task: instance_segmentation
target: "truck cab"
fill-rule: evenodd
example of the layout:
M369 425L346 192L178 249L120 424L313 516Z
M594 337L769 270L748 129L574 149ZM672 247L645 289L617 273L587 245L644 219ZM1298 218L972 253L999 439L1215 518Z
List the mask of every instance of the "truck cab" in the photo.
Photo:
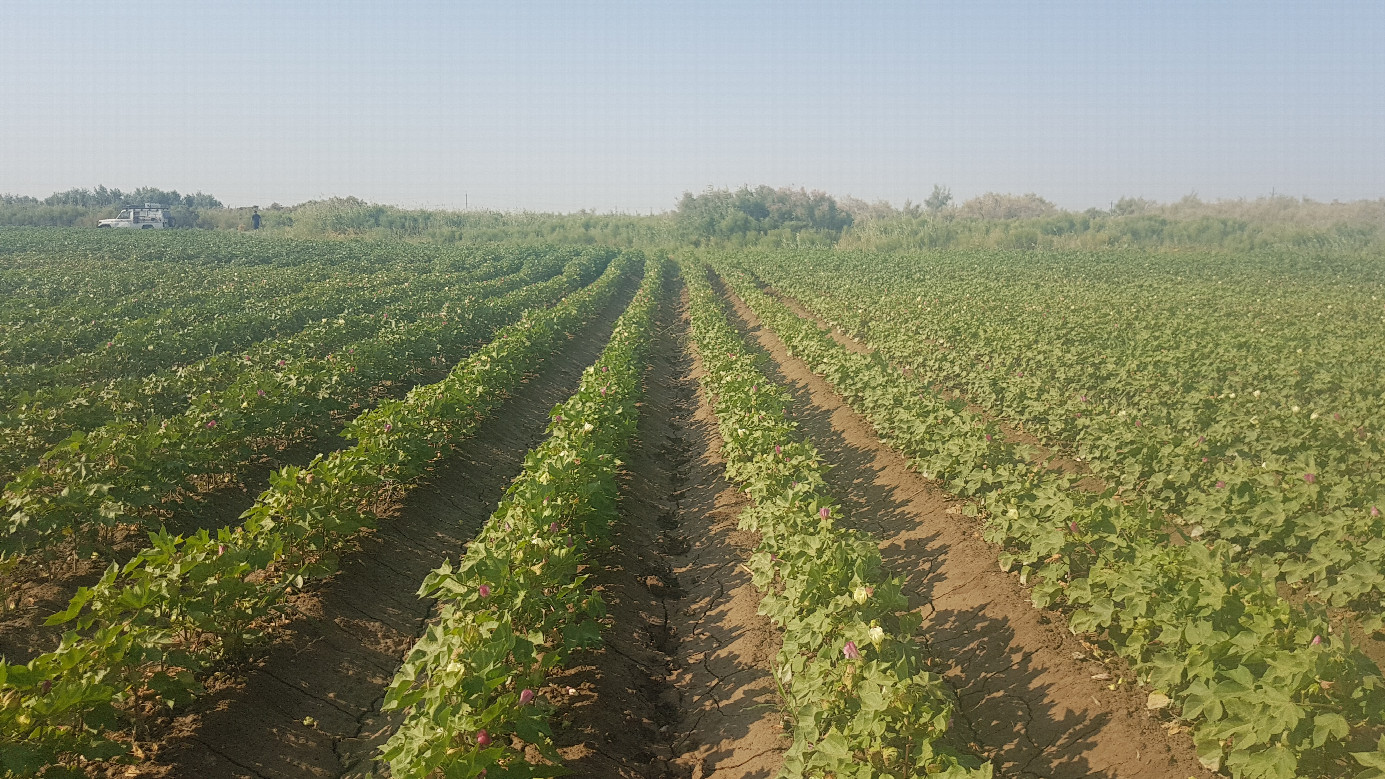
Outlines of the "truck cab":
M164 205L147 203L142 206L124 206L116 218L99 220L97 228L162 229L173 227L174 220L168 208Z

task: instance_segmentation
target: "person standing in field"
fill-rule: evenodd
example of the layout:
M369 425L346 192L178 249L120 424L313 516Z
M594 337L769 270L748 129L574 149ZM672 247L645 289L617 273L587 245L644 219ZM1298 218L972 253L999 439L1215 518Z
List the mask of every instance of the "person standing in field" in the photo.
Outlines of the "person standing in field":
M252 225L252 230L256 230L260 229L261 221L261 216L258 212L258 206L255 206L251 217Z

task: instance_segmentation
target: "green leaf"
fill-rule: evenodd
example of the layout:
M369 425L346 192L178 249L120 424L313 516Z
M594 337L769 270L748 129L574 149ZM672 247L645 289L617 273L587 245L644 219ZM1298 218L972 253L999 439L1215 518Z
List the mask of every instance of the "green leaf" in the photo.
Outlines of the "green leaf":
M1323 746L1329 737L1344 740L1347 736L1350 730L1347 720L1339 713L1325 713L1314 716L1314 725L1312 743L1315 748Z

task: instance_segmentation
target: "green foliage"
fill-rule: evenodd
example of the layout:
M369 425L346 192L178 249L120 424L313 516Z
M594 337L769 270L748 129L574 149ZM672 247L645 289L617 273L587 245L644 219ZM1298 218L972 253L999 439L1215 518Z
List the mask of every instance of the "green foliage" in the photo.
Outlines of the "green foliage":
M821 277L817 288L803 280L816 273L799 257L783 264L763 255L748 259L778 288L824 306L835 322L878 347L874 354L854 354L757 287L753 278L724 262L721 267L753 310L923 472L974 503L985 516L987 538L1005 547L999 564L1032 579L1035 604L1067 609L1072 631L1100 635L1129 660L1141 679L1179 704L1181 715L1192 722L1203 763L1241 777L1314 776L1310 766L1343 759L1351 738L1383 724L1385 680L1320 604L1294 605L1280 594L1278 582L1290 569L1276 544L1254 552L1200 525L1172 543L1167 508L1188 490L1227 491L1206 478L1234 474L1237 448L1274 443L1254 424L1272 413L1265 405L1248 412L1244 423L1218 424L1237 408L1212 402L1191 372L1199 368L1219 369L1229 363L1180 355L1177 341L1161 339L1154 323L1120 334L1140 356L1120 372L1112 321L1148 315L1162 323L1195 319L1168 281L1147 292L1140 307L1083 299L1075 282L1084 266L1064 257L1061 296L1036 305L1033 280L1013 266L1008 274L971 275L965 268L929 268L926 284L891 275L889 285L900 297L852 288L865 267ZM1108 462L1113 486L1100 494L1074 489L1075 478L1031 460L1027 447L1008 440L986 416L935 394L929 384L972 375L993 376L991 395L978 383L969 399L984 406L1004 398L1006 411L1038 414L1083 431L1093 424L1101 434L1085 441L1111 447L1091 460ZM1262 489L1316 512L1327 501L1349 499L1351 491L1324 486L1350 482L1327 463L1350 464L1350 449L1318 460L1271 460L1245 469L1239 495ZM1318 524L1314 537L1337 534L1341 551L1373 560L1375 530L1360 530L1335 511ZM1180 457L1186 452L1195 471L1207 463L1207 475L1188 479L1188 470L1149 471L1155 456ZM1270 534L1282 533L1281 514L1229 514ZM1149 368L1166 360L1177 369L1174 395L1155 392L1159 374ZM908 330L919 323L976 326L982 331L922 334ZM1187 341L1199 348L1215 348L1233 330ZM1154 297L1174 297L1172 310L1157 311ZM1177 416L1182 399L1198 411L1188 419ZM1275 401L1288 405L1289 387L1274 388ZM1217 289L1221 299L1256 287ZM1360 413L1377 413L1379 404L1362 402ZM1282 346L1274 350L1279 365L1290 359ZM1283 408L1286 419L1300 419L1300 409ZM1189 336L1186 326L1173 326L1180 342ZM1079 385L1063 387L1064 381L1086 374ZM1017 289L1007 294L994 287L1012 282ZM1284 445L1301 448L1305 440L1293 437ZM1352 439L1328 436L1329 447Z
M150 187L142 187L126 192L119 189L99 186L94 189L75 188L40 199L26 196L0 195L0 225L23 226L77 226L94 227L99 219L114 217L122 205L154 203L169 207L178 227L198 227L200 212L224 208L222 203L213 196L200 192L184 195L175 190L168 191Z
M754 238L780 243L788 236L814 241L824 238L834 241L852 222L851 215L839 209L835 200L824 193L760 186L752 190L746 186L736 191L710 189L699 195L684 193L675 214L675 222L682 237L695 244L707 241L737 241L743 244Z
M0 753L25 756L6 776L50 775L86 754L123 754L123 733L137 702L154 695L175 703L196 692L198 671L217 658L238 653L256 638L256 628L306 579L335 571L335 553L358 531L373 524L371 495L385 485L408 486L445 447L470 433L543 358L564 343L567 331L590 319L609 303L641 257L621 254L595 283L566 297L557 307L529 309L519 321L501 329L487 345L456 365L442 382L414 388L404 399L386 402L358 417L348 430L357 445L316 458L305 468L286 466L271 478L271 485L243 516L243 524L185 538L156 533L149 547L123 566L112 566L95 586L82 589L50 623L71 625L59 648L22 665L0 664Z
M493 211L445 211L411 210L364 202L355 198L340 198L309 203L266 213L266 228L279 228L299 237L339 236L366 236L424 240L445 244L481 244L490 242L595 245L629 248L658 246L674 242L669 219L663 215L641 216L581 212L570 214L512 213Z
M1139 490L1168 521L1194 537L1222 539L1269 558L1280 568L1277 578L1316 601L1371 617L1385 611L1385 521L1380 483L1385 482L1385 394L1378 380L1385 363L1375 345L1385 330L1385 294L1376 263L1349 264L1278 255L1169 257L1144 254L1097 255L1068 253L1024 256L969 252L932 256L926 265L913 258L818 256L811 265L764 254L754 260L767 277L929 384L943 384L1079 457L1107 482L1125 491Z
M753 500L739 524L761 537L748 565L755 585L765 592L759 610L784 631L775 673L792 727L793 744L785 755L781 777L908 777L913 776L990 777L992 766L961 754L946 742L946 731L954 706L950 691L930 666L915 637L921 618L908 610L900 579L884 571L876 539L841 526L841 508L826 493L821 458L788 418L789 392L763 375L713 295L701 266L689 264L692 334L703 367L702 383L716 413L728 478L738 483Z
M615 516L619 459L635 430L653 319L664 287L664 262L650 261L642 287L620 319L600 358L585 370L577 393L553 410L545 441L526 455L525 466L455 568L447 561L426 578L418 594L440 602L439 618L411 650L386 693L384 710L404 710L404 721L380 751L393 777L421 779L431 776L546 777L562 774L546 719L547 705L521 702L522 691L541 687L546 673L576 650L601 645L598 621L606 613L600 597L583 586L587 576L577 574L590 549L606 543L609 524ZM532 746L545 761L536 764L529 759L524 746Z
M492 276L498 268L480 269L481 282L466 284L473 271L437 274L404 282L385 294L395 305L394 318L363 305L364 312L312 324L292 337L250 343L241 353L208 358L187 368L125 382L97 384L89 394L76 387L23 395L14 410L0 420L30 445L11 449L17 458L46 443L57 444L36 463L18 472L4 490L9 516L0 529L0 549L8 553L28 551L62 534L88 536L97 527L137 519L195 477L232 473L272 440L329 432L334 415L366 401L382 383L403 380L421 364L448 364L470 352L477 343L530 308L550 304L596 275L610 258L608 251L573 255L564 274L553 276L563 252L520 273ZM130 327L115 336L144 347L138 329ZM56 398L85 413L46 412ZM103 409L113 409L111 420L85 431L73 425L100 421ZM99 406L78 403L87 394L99 396ZM161 325L149 322L150 340L156 339ZM142 358L146 350L137 347L132 354Z

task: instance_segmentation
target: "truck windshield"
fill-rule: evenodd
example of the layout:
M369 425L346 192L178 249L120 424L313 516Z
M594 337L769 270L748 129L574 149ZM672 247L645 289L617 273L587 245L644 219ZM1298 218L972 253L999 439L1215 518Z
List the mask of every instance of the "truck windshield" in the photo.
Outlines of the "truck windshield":
M120 212L117 218L122 219L131 219L131 211L125 210Z

